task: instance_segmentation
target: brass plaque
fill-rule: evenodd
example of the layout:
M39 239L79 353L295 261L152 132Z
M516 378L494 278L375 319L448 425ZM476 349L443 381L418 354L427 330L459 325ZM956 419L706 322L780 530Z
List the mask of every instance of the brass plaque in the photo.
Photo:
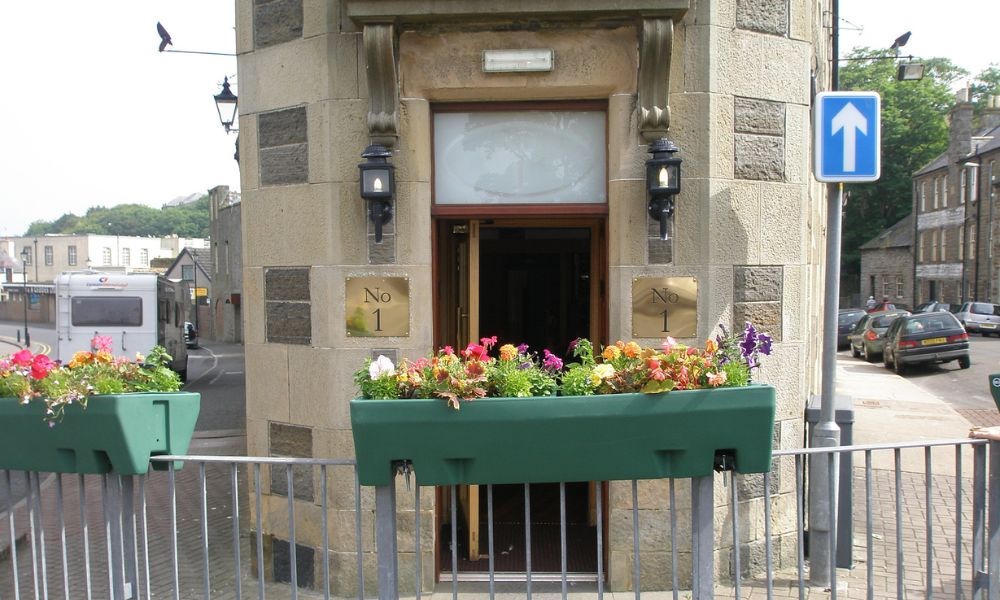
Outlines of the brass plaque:
M634 337L647 338L663 338L670 336L677 338L685 338L694 337L697 333L697 280L692 277L672 277L668 278L637 278L632 281L632 333Z
M346 293L345 310L347 335L357 337L401 337L409 335L409 296L408 279L401 277L347 277L346 282Z

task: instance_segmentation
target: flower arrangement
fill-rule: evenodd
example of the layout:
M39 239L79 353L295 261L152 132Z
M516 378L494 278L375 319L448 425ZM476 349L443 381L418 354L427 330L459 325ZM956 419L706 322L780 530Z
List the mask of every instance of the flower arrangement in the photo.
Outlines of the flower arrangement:
M429 358L422 358L412 362L404 359L397 368L388 357L380 356L355 373L354 379L363 397L377 399L414 398L444 398L453 409L460 409L460 402L488 396L507 397L552 396L557 390L557 373L562 367L562 361L546 349L541 359L524 345L516 346L508 344L500 346L497 357L490 356L490 352L497 342L497 337L481 338L479 344L471 343L463 350L457 353L448 345Z
M77 352L69 363L64 365L53 361L43 354L34 354L27 348L0 359L0 397L16 397L22 405L38 399L46 404L45 419L51 427L62 420L67 406L76 403L85 408L90 395L156 391L171 392L180 390L180 377L169 368L171 358L161 346L154 347L148 356L136 355L135 360L113 355L111 337L95 336L91 342L91 350Z
M747 386L751 381L752 372L760 367L761 356L770 354L772 341L769 335L757 331L748 321L740 334L730 334L722 325L717 336L706 341L704 349L686 346L669 337L660 348L644 348L635 342L619 341L596 352L593 344L585 338L576 339L570 346L570 353L578 360L565 368L561 359L546 349L540 357L525 346L501 345L496 357L489 355L498 342L496 337L483 338L457 353L448 345L431 357L413 361L403 360L397 368L385 355L370 361L355 373L355 381L363 398L382 399L411 398L444 398L449 406L457 410L462 402L484 397L525 397L562 395L569 396L621 393L660 393L672 390Z

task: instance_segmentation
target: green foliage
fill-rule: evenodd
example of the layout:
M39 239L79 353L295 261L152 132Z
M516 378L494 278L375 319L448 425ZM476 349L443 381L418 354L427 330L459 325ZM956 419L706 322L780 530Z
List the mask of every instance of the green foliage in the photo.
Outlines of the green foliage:
M947 149L948 131L945 116L955 100L949 86L966 73L946 59L936 58L922 61L926 64L925 78L920 81L896 81L896 62L891 60L846 60L840 70L840 87L845 90L875 91L880 93L882 100L882 175L878 182L844 185L848 200L845 210L842 237L842 270L846 279L856 280L860 273L860 246L877 236L881 231L909 214L912 209L912 175ZM850 58L884 55L884 51L864 48L852 51Z
M171 235L195 238L205 238L209 236L209 196L205 195L196 201L178 206L168 206L158 209L139 204L124 204L108 208L100 206L91 207L83 217L68 213L51 222L35 221L29 227L25 235L29 236L51 234L104 234L134 236L148 236L159 237Z

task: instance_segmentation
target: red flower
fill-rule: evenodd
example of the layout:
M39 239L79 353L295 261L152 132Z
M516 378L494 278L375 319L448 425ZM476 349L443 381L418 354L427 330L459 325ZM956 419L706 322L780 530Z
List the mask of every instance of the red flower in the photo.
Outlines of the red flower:
M10 356L11 361L16 365L23 367L28 366L32 364L32 353L27 349L22 349L22 350Z
M56 365L47 356L39 354L41 355L35 355L31 365L31 376L37 380L44 379L54 367Z
M483 361L488 359L488 352L487 348L476 344L470 343L462 353L465 358L469 360Z
M477 377L484 374L485 370L481 362L469 362L466 366L466 370L467 374L473 377Z

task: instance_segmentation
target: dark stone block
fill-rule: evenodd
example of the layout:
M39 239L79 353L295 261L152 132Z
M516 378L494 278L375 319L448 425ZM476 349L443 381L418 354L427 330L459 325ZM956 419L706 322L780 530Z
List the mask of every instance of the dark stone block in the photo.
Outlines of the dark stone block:
M303 106L259 114L258 119L258 142L260 148L267 148L292 144L307 143L307 123L306 110Z
M759 332L770 334L776 343L782 340L781 317L781 302L734 302L733 331L738 332L743 331L745 322L750 321Z
M767 181L784 181L784 138L776 136L765 136L750 134L735 134L735 177L741 179Z
M672 262L672 255L673 237L665 241L657 237L648 239L648 264L668 264Z
M734 302L780 302L782 298L783 282L783 268L779 266L735 266L734 271Z
M312 467L308 465L295 465L291 467L292 475L292 484L295 499L312 502L315 496L313 481ZM274 464L270 468L270 490L273 495L288 496L287 483L287 469L285 465Z
M734 129L736 133L746 133L763 135L784 136L785 132L785 103L755 99L736 97L734 101L735 113Z
M266 302L266 309L267 322L266 327L266 339L268 343L281 343L307 345L311 344L311 305L307 303L279 302Z
M391 264L395 263L395 235L389 234L384 234L382 244L376 243L374 235L368 235L369 264Z
M274 0L267 2L259 0L255 0L254 13L254 42L255 48L261 48L301 38L303 30L303 11L302 0Z
M271 456L278 456L306 458L313 458L312 443L312 428L271 422L269 426L269 445Z
M297 578L297 585L301 588L313 588L315 584L314 570L315 556L315 550L311 547L295 544L296 557L295 570ZM273 552L273 561L274 581L280 583L291 583L291 546L289 542L275 537L272 542Z
M270 148L263 148L259 150L260 160L260 169L261 185L283 185L303 183L308 182L308 145L304 143Z
M398 349L372 349L370 352L370 356L372 360L376 360L379 355L383 355L390 359L394 364L399 364L398 355Z
M736 13L736 19L737 27L762 33L784 36L787 35L789 18L787 0L737 0Z
M310 301L309 268L270 268L265 270L265 301L301 301L306 302Z

